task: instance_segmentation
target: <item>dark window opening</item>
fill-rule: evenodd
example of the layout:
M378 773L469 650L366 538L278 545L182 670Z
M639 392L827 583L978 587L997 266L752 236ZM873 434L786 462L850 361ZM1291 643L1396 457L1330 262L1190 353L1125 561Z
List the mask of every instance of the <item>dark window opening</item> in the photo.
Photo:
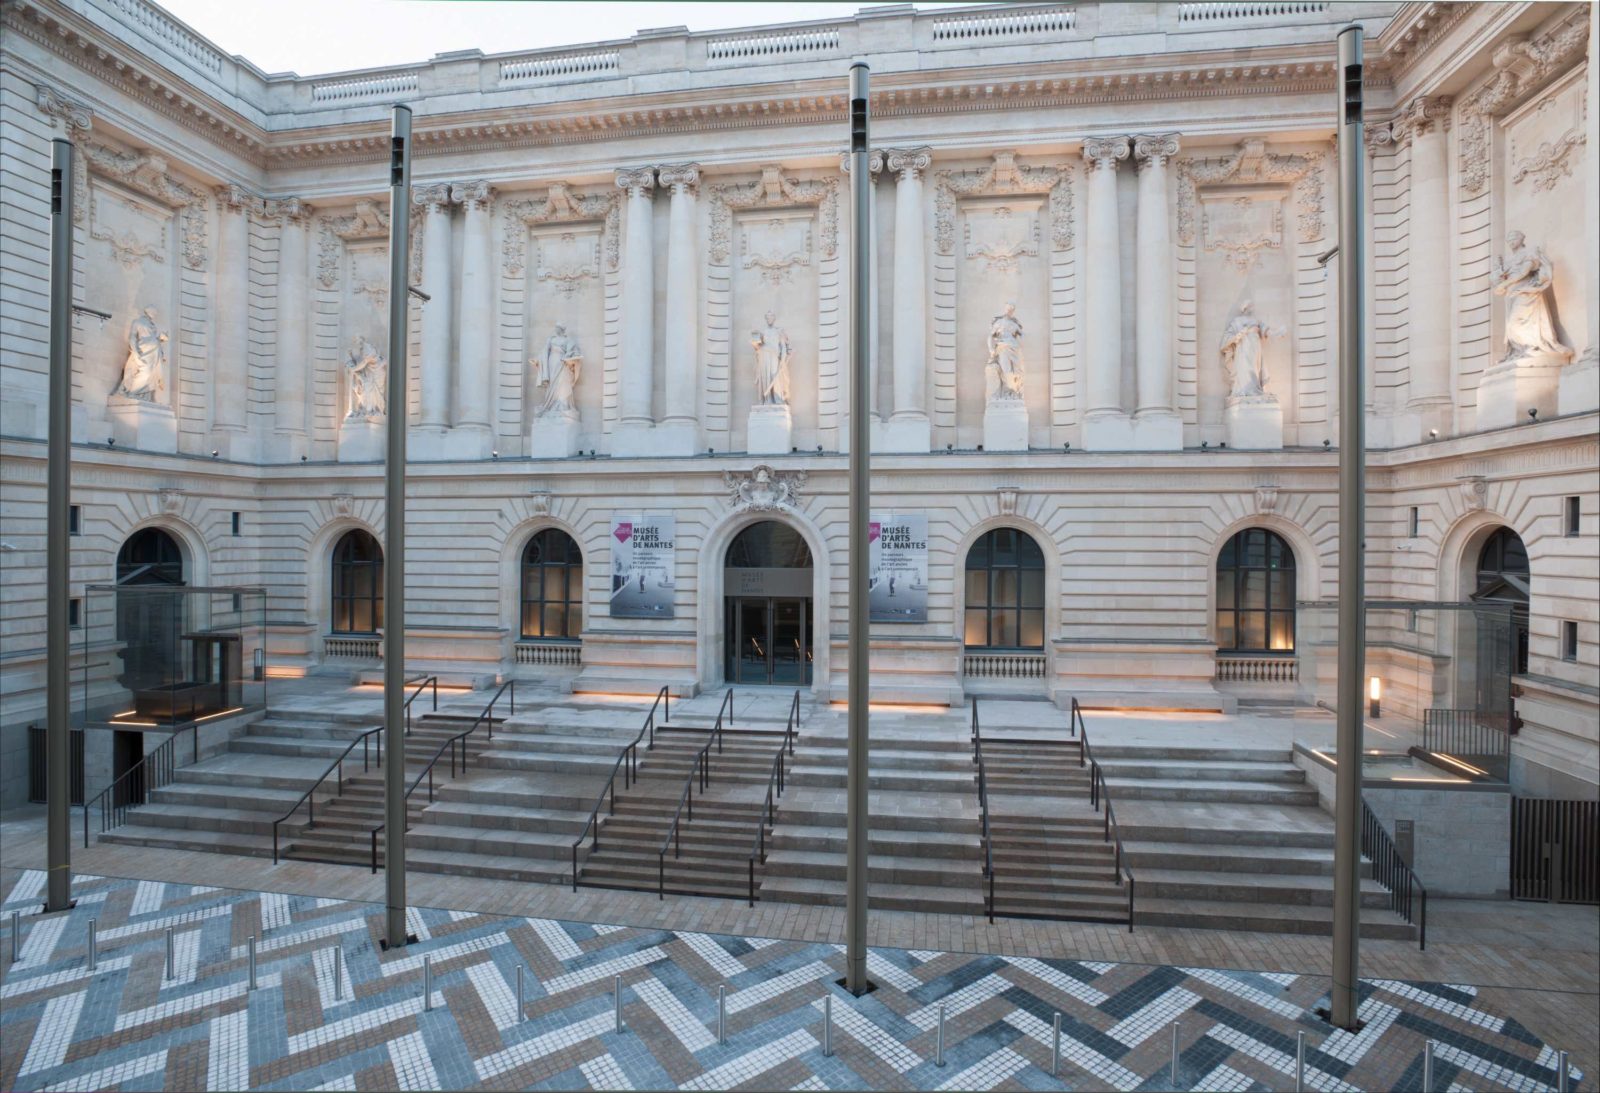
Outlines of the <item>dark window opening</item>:
M1218 650L1263 653L1292 653L1295 648L1296 573L1294 553L1282 536L1263 528L1245 528L1230 539L1219 555L1216 568L1216 621Z
M1043 650L1044 640L1045 570L1042 550L1033 538L1016 528L998 528L982 536L970 549L965 563L965 597L964 644L969 648Z

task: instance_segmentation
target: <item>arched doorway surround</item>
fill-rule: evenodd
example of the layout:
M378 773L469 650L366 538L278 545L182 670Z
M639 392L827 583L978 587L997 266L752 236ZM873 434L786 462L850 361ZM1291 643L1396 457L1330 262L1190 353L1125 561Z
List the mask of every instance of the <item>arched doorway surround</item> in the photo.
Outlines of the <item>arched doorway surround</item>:
M793 526L774 520L764 520L750 524L735 535L724 553L724 679L735 685L806 686L812 682L814 662L814 615L812 593L812 555L806 540Z

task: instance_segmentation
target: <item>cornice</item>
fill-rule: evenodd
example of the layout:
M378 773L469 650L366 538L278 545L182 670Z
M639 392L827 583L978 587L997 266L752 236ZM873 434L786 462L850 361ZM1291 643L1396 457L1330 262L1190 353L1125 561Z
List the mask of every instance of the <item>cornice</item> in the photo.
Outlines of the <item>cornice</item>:
M1381 54L1378 64L1370 66L1385 76L1391 84L1396 83L1439 41L1459 24L1476 6L1469 3L1439 3L1425 2L1408 4L1397 12L1374 42Z

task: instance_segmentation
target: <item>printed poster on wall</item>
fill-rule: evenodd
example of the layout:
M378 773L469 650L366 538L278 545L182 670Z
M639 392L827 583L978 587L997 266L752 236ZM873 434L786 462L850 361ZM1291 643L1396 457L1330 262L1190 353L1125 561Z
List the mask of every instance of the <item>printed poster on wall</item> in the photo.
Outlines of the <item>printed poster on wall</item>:
M674 617L674 574L675 516L641 516L613 517L611 530L612 580L610 615L615 618L659 618L670 619Z
M873 516L869 525L869 621L891 623L918 623L927 621L928 576L927 519L926 514Z

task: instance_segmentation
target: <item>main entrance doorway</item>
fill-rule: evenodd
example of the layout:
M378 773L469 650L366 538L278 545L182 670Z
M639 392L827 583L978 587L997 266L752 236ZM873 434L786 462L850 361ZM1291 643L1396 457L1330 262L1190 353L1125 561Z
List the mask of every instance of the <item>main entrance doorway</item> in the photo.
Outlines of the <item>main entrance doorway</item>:
M799 686L811 683L813 658L812 559L805 541L794 529L772 520L749 526L735 538L726 555L724 577L725 601L724 639L726 680L733 684Z

